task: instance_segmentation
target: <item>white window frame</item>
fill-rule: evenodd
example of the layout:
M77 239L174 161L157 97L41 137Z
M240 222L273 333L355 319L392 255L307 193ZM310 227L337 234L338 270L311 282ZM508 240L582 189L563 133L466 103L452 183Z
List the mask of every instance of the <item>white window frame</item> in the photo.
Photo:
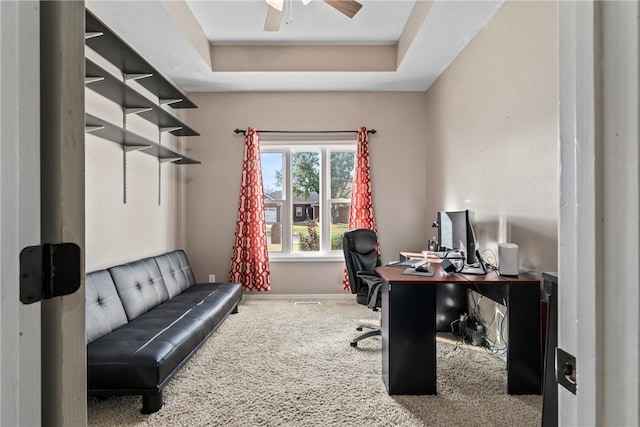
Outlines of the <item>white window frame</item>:
M335 140L325 141L261 141L261 152L283 152L283 160L282 199L283 204L282 217L282 252L269 252L270 262L309 262L342 261L344 256L341 250L331 250L331 212L330 208L332 203L340 202L351 203L351 199L331 199L329 190L330 186L330 165L328 159L328 153L337 151L356 152L356 141ZM291 152L298 150L320 150L320 164L321 176L319 200L320 204L320 252L292 252L293 192L290 184L292 171L290 162Z

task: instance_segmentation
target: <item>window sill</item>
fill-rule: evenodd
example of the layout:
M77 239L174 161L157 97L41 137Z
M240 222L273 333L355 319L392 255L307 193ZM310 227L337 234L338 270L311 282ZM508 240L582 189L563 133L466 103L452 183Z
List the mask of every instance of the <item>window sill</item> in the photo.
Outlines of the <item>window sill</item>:
M345 258L341 255L326 255L319 254L315 255L281 255L269 254L269 260L271 263L292 262L310 262L314 263L319 262L343 262Z

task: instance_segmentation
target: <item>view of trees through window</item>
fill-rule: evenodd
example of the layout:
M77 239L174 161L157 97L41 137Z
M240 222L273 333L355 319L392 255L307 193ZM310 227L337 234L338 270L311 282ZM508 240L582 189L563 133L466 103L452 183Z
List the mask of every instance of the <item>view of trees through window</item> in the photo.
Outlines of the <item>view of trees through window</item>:
M265 203L265 215L267 226L269 248L271 252L289 253L342 251L342 235L348 229L348 225L355 154L355 147L344 148L326 147L321 146L310 148L279 148L273 147L263 148L261 155Z

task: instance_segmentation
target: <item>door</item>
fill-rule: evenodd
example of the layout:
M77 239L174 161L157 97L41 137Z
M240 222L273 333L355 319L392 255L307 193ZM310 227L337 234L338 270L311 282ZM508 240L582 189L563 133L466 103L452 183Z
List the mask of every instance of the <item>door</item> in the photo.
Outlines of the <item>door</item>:
M76 243L84 251L85 222L84 193L84 162L85 158L84 145L84 54L85 10L83 1L41 1L40 6L40 28L42 44L40 48L41 90L41 207L42 213L41 238L44 243ZM84 285L76 293L42 301L42 423L49 426L70 426L85 425L87 421L86 394L85 294ZM84 255L80 265L84 277Z
M0 357L0 426L33 426L41 424L41 357L41 303L22 305L19 298L19 253L23 247L40 244L40 128L38 119L40 115L39 92L39 21L38 2L12 2L0 1Z
M560 1L559 6L559 50L561 201L559 243L558 322L558 347L576 357L576 395L559 386L558 425L640 425L640 415L638 411L640 358L638 352L640 334L639 259L640 233L638 229L639 207L639 97L640 29L638 19L640 11L638 2Z

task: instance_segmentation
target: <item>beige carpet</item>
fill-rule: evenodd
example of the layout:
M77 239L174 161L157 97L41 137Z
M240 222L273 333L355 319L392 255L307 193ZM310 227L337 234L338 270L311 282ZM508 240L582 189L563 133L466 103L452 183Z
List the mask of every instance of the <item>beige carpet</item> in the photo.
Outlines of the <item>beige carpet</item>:
M506 368L503 360L475 347L462 348L443 335L438 338L437 396L388 396L381 377L381 339L377 337L362 341L357 348L350 347L349 341L356 334L355 327L359 320L377 318L375 313L349 299L341 300L323 300L320 305L302 304L281 300L244 300L239 307L239 313L231 316L164 389L165 407L153 415L140 414L141 400L139 396L114 397L104 400L88 397L89 426L103 426L470 426L540 426L542 396L510 396L506 394Z

